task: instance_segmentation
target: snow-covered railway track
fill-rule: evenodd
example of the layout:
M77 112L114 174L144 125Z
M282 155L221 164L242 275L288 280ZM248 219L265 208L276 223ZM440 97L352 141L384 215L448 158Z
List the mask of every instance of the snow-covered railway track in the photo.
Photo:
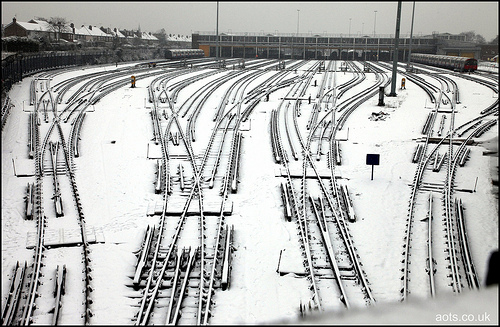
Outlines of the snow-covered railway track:
M35 221L38 228L27 245L35 249L34 262L26 265L24 282L18 294L24 300L10 305L8 319L17 324L47 323L48 312L53 313L52 324L80 321L85 324L89 323L93 314L91 309L93 288L92 284L89 231L85 219L82 202L79 195L74 168L74 158L79 156L78 143L82 123L85 117L85 111L91 102L95 103L111 91L128 83L129 79L119 79L130 74L130 69L115 73L93 73L63 81L54 87L49 84L61 72L41 73L33 78L30 89L30 103L33 107L29 120L28 156L35 161L34 183L29 183L26 211L26 217ZM53 275L42 261L46 259L59 262L60 267L66 266L65 270L57 273L55 289L47 279ZM60 111L56 108L62 101L64 93L88 79L68 100L66 108ZM71 277L69 285L62 292L63 276L66 269ZM64 300L63 293L76 300L71 304ZM77 113L70 126L67 123L73 113ZM149 73L142 69L137 72L146 72L145 76Z
M434 110L430 113L422 132L425 136L422 144L418 145L412 162L417 162L416 174L413 181L402 254L403 254L403 285L401 291L402 300L406 300L410 293L425 296L433 296L438 292L446 291L450 285L453 291L458 293L464 290L463 277L465 273L469 289L479 287L478 279L470 253L460 199L452 197L458 190L455 185L455 177L458 166L463 166L468 157L473 138L491 127L493 120L485 122L481 121L488 115L482 114L455 129L455 104L459 102L457 82L442 75L437 79L441 84L440 93L450 92L449 84L453 95L448 102L436 101ZM436 223L434 217L442 216L443 229L433 227ZM433 205L435 194L441 194L442 206ZM441 137L445 121L449 121L449 131ZM451 112L441 110L441 103L451 105ZM443 112L438 128L435 128L438 112ZM427 224L419 224L414 217L418 217ZM432 138L432 133L437 130L439 138ZM461 136L469 132L466 138L454 138L455 135ZM410 289L410 279L414 286ZM437 99L443 99L440 94ZM449 263L444 267L444 261ZM445 153L439 152L444 148ZM430 143L437 143L434 147ZM414 258L410 262L410 255ZM427 288L421 286L427 284Z
M180 110L176 108L164 82L172 79L166 78L157 78L150 86L150 101L168 102L171 113L167 117L167 128L160 142L162 150L162 167L157 180L169 186L156 187L157 190L165 190L163 210L157 232L151 234L151 241L143 241L145 246L140 254L141 264L135 274L134 283L143 293L135 323L140 326L153 321L170 324L207 323L210 317L210 308L215 288L225 288L229 287L230 262L233 234L232 229L225 222L225 204L229 192L236 192L237 165L241 140L241 134L237 132L244 113L252 109L239 110L244 97L241 91L238 103L216 121L207 145L201 157L196 155L193 145L195 140L189 135L189 131L194 132L194 122L190 119L184 130L181 123ZM221 200L221 214L211 215L204 208L206 194L212 194L217 175L224 175L221 189L218 196ZM183 209L179 216L167 214L167 209L173 198L182 199ZM171 178L169 172L171 166L178 167L179 180ZM161 126L161 116L157 113L150 116L154 119L153 126ZM223 83L210 83L212 89L205 89L210 95ZM200 111L204 106L199 103L194 112ZM226 173L219 171L221 166L226 167ZM225 140L230 140L231 145L227 147ZM232 88L225 92L227 98ZM181 142L183 151L178 150ZM155 103L152 110L158 110ZM162 172L166 173L164 178L160 176ZM160 101L159 95L166 98ZM158 313L153 315L156 306ZM174 230L167 226L175 226ZM190 290L186 295L186 289Z
M70 155L66 146L63 129L59 113L51 91L49 74L39 85L40 79L36 78L33 84L33 111L30 115L29 123L29 157L35 159L35 183L29 186L29 196L27 200L26 218L36 220L37 230L30 244L35 250L34 261L31 265L27 265L24 281L24 286L18 288L19 299L26 299L20 303L10 305L8 320L13 323L25 325L33 323L49 323L43 320L47 311L53 312L52 323L57 324L60 317L61 308L64 302L61 298L61 286L64 279L62 271L56 281L56 292L53 304L50 298L45 279L52 274L46 271L51 268L46 266L42 261L53 256L51 248L57 247L59 252L75 252L72 247L76 245L83 267L76 269L82 271L80 287L75 282L79 277L71 267L73 277L69 293L76 298L74 287L78 289L78 294L83 294L82 298L83 308L67 308L65 317L72 311L79 316L72 321L80 319L84 322L88 322L91 315L90 307L91 299L89 253L85 222L77 189L73 170L68 160ZM55 218L63 223L58 225L68 230L75 229L81 237L67 243L61 243L51 239L52 232L55 227ZM49 189L52 180L53 192L52 197L46 195ZM47 200L53 200L53 209L48 205ZM43 121L38 118L41 113L44 117ZM75 202L75 208L67 204ZM40 313L34 316L35 309ZM65 190L70 187L70 194ZM63 196L67 199L63 203ZM37 98L37 93L42 95ZM49 120L51 113L53 117ZM39 87L41 92L37 92Z
M335 104L323 116L320 104L324 97L322 92L318 90L319 100L313 107L311 117L316 111L317 117L309 121L306 127L309 131L306 141L302 136L302 127L298 122L299 112L298 97L292 111L289 104L281 106L272 113L271 132L275 161L283 164L287 173L283 189L289 218L296 217L300 246L303 252L305 273L311 284L310 289L312 293L310 301L300 305L301 314L306 314L307 308L322 310L326 307L335 307L340 303L348 309L352 303L357 306L375 301L352 240L347 224L347 217L354 218L352 207L345 191L340 190L332 174L332 185L326 185L316 163L320 159L321 151L316 151L316 161L313 161L313 152L310 145L314 140L318 142L317 148L321 150L321 144L326 132L330 129L330 135L334 135L337 129L341 128L341 124L333 124L327 120L337 108ZM289 162L285 146L281 140L282 133L286 134L287 146L294 151L292 134L298 138L303 158L300 176L291 177L290 170L293 163ZM359 104L375 94L373 90L384 80L378 77L375 85L358 93L341 108L346 109L336 122L344 122ZM309 72L308 78L303 77L304 83L296 84L282 100L290 99L297 94L303 94L315 70ZM347 82L345 87L349 86L354 87L364 80L364 73L358 78ZM330 152L328 167L334 167L337 158ZM289 115L293 116L295 133L293 133L288 120ZM338 89L335 85L326 94L331 93L330 98L337 99L334 90ZM321 83L323 88L326 84L327 74L325 74ZM336 144L333 137L330 143L334 149ZM349 87L342 90L347 93ZM296 153L293 157L298 160ZM328 71L332 68L329 64Z

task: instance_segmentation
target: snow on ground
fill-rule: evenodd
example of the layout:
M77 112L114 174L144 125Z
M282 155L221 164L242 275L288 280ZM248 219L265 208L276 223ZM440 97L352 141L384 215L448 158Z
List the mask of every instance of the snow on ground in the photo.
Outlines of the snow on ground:
M401 252L411 184L417 167L410 162L416 139L431 107L424 92L408 81L405 90L397 90L397 98L385 98L386 107L377 107L378 98L374 97L358 108L345 125L340 134L346 139L341 142L342 164L336 172L348 186L358 220L349 227L378 306L370 309L356 308L352 312L336 311L334 323L409 323L414 322L435 323L429 303L417 298L410 304L398 305L401 283ZM136 293L129 286L136 259L133 252L138 249L145 226L156 223L156 218L146 216L148 205L159 197L154 194L155 161L147 158L147 147L152 135L151 118L145 104L148 81L141 80L135 89L123 88L108 95L95 105L83 123L80 157L76 159L76 178L83 204L87 224L103 232L105 243L91 245L94 285L93 324L130 324L135 313L137 300L129 297ZM281 253L281 268L298 269L302 261L298 247L296 223L284 221L279 184L269 142L270 111L278 105L280 93L273 93L269 102L260 102L252 113L250 131L244 132L239 191L229 197L233 202L233 213L227 221L235 226L235 248L230 291L216 293L211 324L296 322L299 302L309 300L308 281L290 274L280 277L276 270ZM34 223L23 219L25 187L28 179L14 176L12 160L20 162L27 157L28 103L30 77L14 86L10 94L14 106L2 134L2 304L6 297L12 269L16 261L31 260L32 251L25 248L29 232L35 230ZM492 171L498 176L498 157L483 156L482 152L496 145L498 133L495 127L480 138L484 145L471 147L471 157L465 167L457 169L456 188L474 189L477 176L476 193L459 192L466 209L466 221L472 254L481 283L485 280L487 262L490 252L498 248L498 196L491 182ZM494 101L493 92L475 83L459 80L461 101L456 126ZM487 313L498 305L498 287L473 294L465 294L456 307L445 293L435 302L437 306L461 313L471 308L477 311L486 301L497 304L485 307ZM376 167L371 181L371 167L364 164L367 153L380 153L380 165ZM64 78L104 69L100 67L83 69L57 76L52 85ZM373 121L369 119L372 113L380 111L387 113L386 120ZM215 107L221 98L213 97L206 107ZM46 321L43 317L35 317L40 324ZM498 321L498 311L491 313ZM380 306L381 314L373 313ZM51 269L56 265L50 263L46 266ZM65 302L79 300L64 298Z
M498 62L494 62L478 60L478 70L483 71L494 73L498 74L499 70L499 66Z

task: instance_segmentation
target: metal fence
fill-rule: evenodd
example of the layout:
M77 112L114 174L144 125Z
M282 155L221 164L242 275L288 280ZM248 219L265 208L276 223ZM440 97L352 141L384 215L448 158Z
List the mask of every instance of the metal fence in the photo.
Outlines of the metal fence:
M67 67L89 65L99 64L103 59L114 55L114 51L100 51L92 52L55 52L28 54L16 54L8 57L2 60L2 90L10 90L11 86L25 77L40 71Z

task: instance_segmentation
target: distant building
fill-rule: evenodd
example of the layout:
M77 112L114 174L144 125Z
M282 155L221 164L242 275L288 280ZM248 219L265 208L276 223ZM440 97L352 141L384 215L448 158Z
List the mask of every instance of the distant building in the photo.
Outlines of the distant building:
M113 37L123 41L126 40L125 34L124 36L117 28L112 29L108 27L108 28L101 27L101 30L106 33L113 36Z
M355 60L375 60L390 61L394 55L395 39L394 35L379 35L373 36L349 35L342 34L336 35L298 34L244 33L221 33L217 36L212 32L198 33L192 34L192 48L204 50L206 56L216 57L216 48L219 48L219 57L232 58L247 58L306 59ZM444 33L424 36L413 36L411 44L411 53L420 53L452 55L476 58L480 57L481 48L478 44L465 41L465 35L453 35ZM407 61L410 48L410 38L406 36L400 36L398 57L398 61Z
M11 36L26 37L37 40L46 39L50 42L61 40L78 43L83 45L98 46L110 46L113 42L117 41L121 44L130 44L137 45L141 44L150 45L155 45L159 43L159 40L149 32L145 32L130 30L121 30L94 26L90 25L83 25L79 28L75 28L73 23L62 26L54 26L47 22L42 20L33 19L28 22L20 22L14 17L13 21L4 27L2 36L7 37Z
M13 18L13 21L9 24L5 26L4 31L4 37L12 36L27 37L33 39L41 39L46 38L50 41L61 40L65 40L69 42L73 42L73 29L71 25L67 25L59 27L53 26L46 21L33 19L28 22L20 22L15 18Z
M106 33L99 28L95 26L90 25L88 26L82 25L79 29L75 29L74 33L75 37L75 41L82 43L90 43L94 45L99 45L103 46L108 45L113 41L113 35Z
M481 45L481 60L493 61L498 61L499 45L497 44L484 44L486 45ZM496 56L496 60L495 59Z
M192 46L192 40L191 36L187 36L176 34L169 34L165 36L166 43L169 48L191 48Z
M432 35L433 38L447 40L453 40L465 42L468 41L466 35L462 34L456 35L457 34L444 33L440 33L434 32Z
M142 32L140 35L141 38L146 44L151 45L156 45L160 42L159 41L155 36L148 32Z

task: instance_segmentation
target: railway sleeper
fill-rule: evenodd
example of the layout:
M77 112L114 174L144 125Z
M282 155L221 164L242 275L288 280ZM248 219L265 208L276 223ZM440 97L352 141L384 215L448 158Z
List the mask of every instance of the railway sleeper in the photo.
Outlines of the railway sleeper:
M316 264L312 266L317 269L331 270L331 266L330 264L326 265ZM351 264L347 266L338 266L340 272L341 271L352 271L354 270L354 266Z
M280 270L279 273L280 276L284 276L290 274L297 278L304 278L310 279L310 272L308 271L286 271ZM336 279L335 275L330 272L315 272L315 276L320 279ZM357 277L355 273L351 274L344 274L340 275L340 279L343 280L357 280Z
M66 174L68 171L66 165L61 164L56 167L56 174L59 175L66 175ZM45 167L43 171L44 176L54 176L54 171L52 167L48 167L45 165L43 166Z
M169 280L162 280L161 282L161 286L159 287L158 298L170 298L172 290L173 282L170 278ZM191 277L191 273L189 277L189 282L187 286L186 287L190 289L195 289L199 288L200 282L199 273L197 277L196 275L192 276ZM146 281L142 281L139 285L141 290L142 289L146 287ZM129 285L126 286L133 287L135 286L133 285L127 284ZM142 295L137 295L137 297L141 297L142 299ZM152 286L156 286L156 282L155 284Z

